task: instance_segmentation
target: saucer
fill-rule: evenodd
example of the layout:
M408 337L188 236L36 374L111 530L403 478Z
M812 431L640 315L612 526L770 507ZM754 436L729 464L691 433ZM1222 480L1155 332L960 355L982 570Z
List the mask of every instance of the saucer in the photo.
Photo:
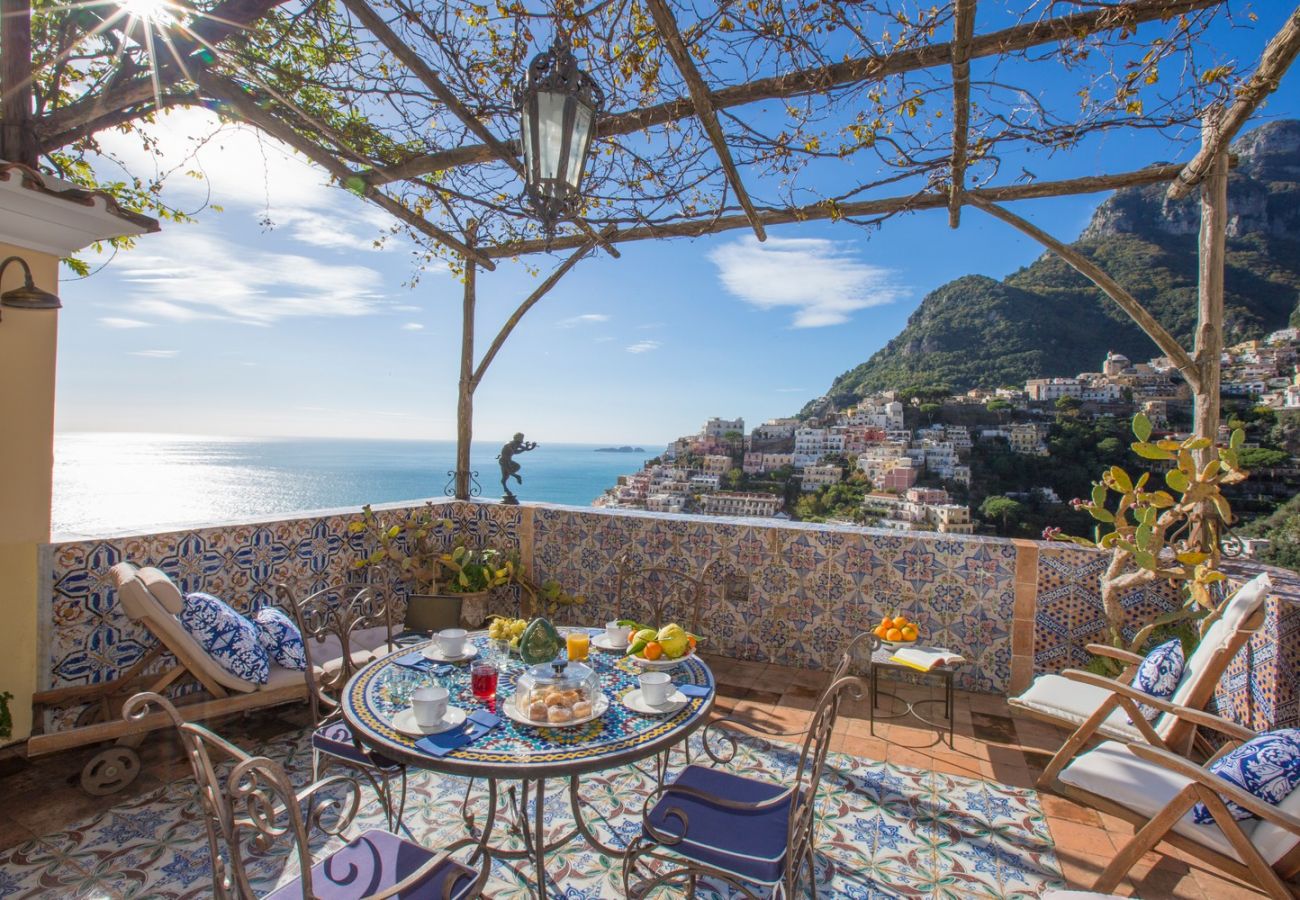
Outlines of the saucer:
M665 703L659 706L651 706L644 701L641 689L635 688L620 699L628 709L643 715L665 715L675 713L681 709L688 703L688 699L680 690L674 689Z
M479 652L478 648L471 642L467 641L463 646L461 655L448 657L443 655L441 650L436 642L426 646L421 650L424 657L435 662L444 663L458 663L467 661L477 656Z
M590 641L591 645L603 650L611 652L625 652L629 645L626 640L620 644L615 645L609 642L606 634L602 632L592 637Z
M397 713L391 721L391 726L403 734L416 737L440 733L464 724L467 717L466 711L457 707L450 706L442 720L434 725L430 726L422 726L416 721L413 709L407 708Z
M515 697L511 697L502 704L503 711L507 717L518 724L538 728L563 729L585 724L599 718L607 712L609 707L609 699L602 691L593 703L593 711L590 715L560 723L541 722L530 719L526 714L517 708Z

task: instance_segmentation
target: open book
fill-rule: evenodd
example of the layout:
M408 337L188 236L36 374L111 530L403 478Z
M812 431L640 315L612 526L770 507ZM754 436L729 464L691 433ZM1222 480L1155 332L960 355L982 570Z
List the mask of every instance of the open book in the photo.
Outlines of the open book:
M938 666L950 666L964 663L965 659L960 654L940 648L926 647L904 647L898 649L889 659L893 662L922 671L927 672Z

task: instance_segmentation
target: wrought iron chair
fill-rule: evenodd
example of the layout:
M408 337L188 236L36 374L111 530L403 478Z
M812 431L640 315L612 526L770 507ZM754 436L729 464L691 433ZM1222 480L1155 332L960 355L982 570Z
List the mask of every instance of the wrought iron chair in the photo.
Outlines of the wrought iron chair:
M398 830L402 825L407 789L407 767L363 746L343 719L338 696L352 675L367 663L394 650L392 602L371 586L328 587L299 599L288 585L282 584L276 587L277 596L293 613L304 642L309 703L315 728L312 737L312 780L319 779L324 764L334 761L357 769L370 783L383 805L390 829ZM321 659L331 660L326 666L315 662ZM355 589L351 600L346 600L347 593Z
M699 877L717 878L747 897L759 897L756 887L775 897L793 898L806 866L816 896L814 858L817 797L832 734L844 697L863 698L866 683L850 673L861 645L879 646L875 635L863 634L850 641L818 701L808 729L793 734L805 733L793 779L787 786L735 774L716 768L689 764L669 783L654 790L645 802L641 835L630 843L622 871L626 896L642 896L662 884L694 895ZM704 732L704 750L716 764L731 763L738 749L738 740L729 730L737 726L770 737L784 734L723 718L710 724ZM714 748L711 736L727 742L721 750Z
M698 577L691 575L686 568L669 565L641 565L625 552L614 561L617 573L614 610L620 615L636 619L657 629L673 621L689 632L698 633L705 588L705 578L713 562L705 566Z
M457 862L450 854L477 844L466 838L435 853L386 831L374 829L360 834L319 862L314 862L308 837L314 828L340 838L358 812L361 788L354 779L335 774L296 791L281 764L266 757L254 757L199 724L186 721L170 702L154 692L135 694L124 706L123 717L134 721L159 708L173 720L194 775L205 824L213 876L213 896L221 900L247 900L256 896L246 870L247 852L265 853L286 836L291 838L301 874L266 896L268 900L327 896L333 900L381 900L388 897L462 899L479 896L489 873L486 862L479 871ZM223 778L218 763L225 756L233 763Z

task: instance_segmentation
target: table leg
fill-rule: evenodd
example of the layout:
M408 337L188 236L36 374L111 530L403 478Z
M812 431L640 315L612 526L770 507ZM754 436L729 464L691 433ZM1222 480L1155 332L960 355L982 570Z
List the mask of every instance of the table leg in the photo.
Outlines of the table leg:
M546 900L547 895L545 867L545 835L543 823L545 783L544 779L538 779L536 789L534 821L535 856L534 861L537 880L537 895L540 900Z

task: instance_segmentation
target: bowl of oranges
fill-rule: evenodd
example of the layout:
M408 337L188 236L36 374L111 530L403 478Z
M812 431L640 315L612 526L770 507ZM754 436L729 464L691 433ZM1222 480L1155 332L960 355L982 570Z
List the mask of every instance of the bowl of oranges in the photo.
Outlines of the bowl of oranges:
M891 617L885 616L872 632L887 646L897 646L914 643L919 637L919 628L917 624L901 614Z

